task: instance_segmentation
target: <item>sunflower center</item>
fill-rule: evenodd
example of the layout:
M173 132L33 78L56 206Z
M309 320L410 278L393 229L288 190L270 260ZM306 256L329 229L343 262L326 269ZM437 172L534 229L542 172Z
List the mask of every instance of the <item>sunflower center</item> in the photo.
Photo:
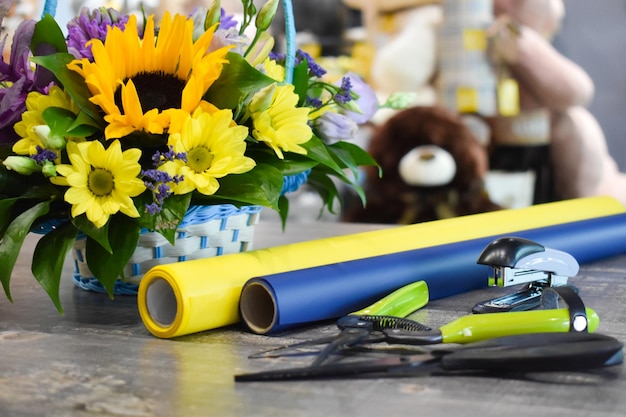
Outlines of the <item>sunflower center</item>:
M114 187L114 178L111 172L105 169L99 168L94 168L90 173L88 177L88 186L91 192L96 196L100 197L109 195L113 191Z
M210 151L205 147L197 147L188 152L187 157L187 164L193 171L198 173L203 172L209 169L214 158Z
M186 82L171 74L160 71L158 72L144 72L136 74L131 78L135 87L144 113L155 108L161 111L172 108L180 108L182 101L182 93L185 86ZM115 92L114 99L118 108L122 109L121 90L119 87Z

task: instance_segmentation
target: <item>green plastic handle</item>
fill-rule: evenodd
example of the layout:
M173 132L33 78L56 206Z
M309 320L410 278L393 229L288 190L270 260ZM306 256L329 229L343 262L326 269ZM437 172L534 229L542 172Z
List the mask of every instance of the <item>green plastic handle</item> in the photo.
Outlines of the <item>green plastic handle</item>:
M428 287L425 281L418 281L402 287L367 307L350 314L353 315L374 315L383 316L406 317L415 311L425 306L429 300L429 294Z
M444 343L469 343L497 337L522 334L550 332L568 332L570 328L570 320L568 308L560 309L534 310L530 311L476 314L464 316L445 325L440 328ZM599 324L599 317L592 309L586 308L588 323L588 331L592 332L596 330Z

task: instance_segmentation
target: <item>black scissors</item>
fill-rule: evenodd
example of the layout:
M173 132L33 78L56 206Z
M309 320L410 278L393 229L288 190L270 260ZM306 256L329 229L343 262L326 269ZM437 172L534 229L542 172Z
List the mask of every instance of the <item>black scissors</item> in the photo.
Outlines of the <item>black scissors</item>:
M556 333L550 332L499 337L448 349L436 349L429 352L411 355L399 355L377 359L328 364L236 375L235 382L354 378L413 376L457 374L461 372L526 372L577 371L617 365L623 362L622 343L610 336L595 333Z

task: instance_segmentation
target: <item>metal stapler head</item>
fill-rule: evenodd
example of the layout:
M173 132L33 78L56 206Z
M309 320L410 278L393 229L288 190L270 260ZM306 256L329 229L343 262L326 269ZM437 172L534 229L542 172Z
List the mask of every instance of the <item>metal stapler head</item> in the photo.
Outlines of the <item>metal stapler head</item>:
M518 237L503 237L494 240L486 246L478 258L477 263L492 267L493 276L488 278L491 286L506 287L522 284L528 284L526 288L519 292L479 303L473 308L473 312L477 313L531 309L539 305L539 298L544 288L554 286L566 285L569 277L576 276L579 270L579 264L573 256L563 251L545 247L537 242Z

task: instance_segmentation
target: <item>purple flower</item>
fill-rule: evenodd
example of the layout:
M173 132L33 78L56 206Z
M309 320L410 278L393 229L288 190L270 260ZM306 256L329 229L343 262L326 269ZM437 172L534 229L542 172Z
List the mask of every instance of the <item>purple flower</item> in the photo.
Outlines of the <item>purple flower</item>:
M249 43L248 38L244 35L239 35L238 29L230 28L225 30L219 27L214 34L211 44L208 49L210 51L214 51L223 47L231 45L235 47L230 51L243 55L246 47Z
M31 156L39 165L43 165L44 162L49 161L53 161L58 157L57 153L51 150L40 148L42 147L38 146L35 148L37 149L37 153L35 155Z
M309 75L313 77L321 78L325 75L327 71L325 69L315 62L314 58L309 54L301 50L296 50L295 65L299 65L301 62L306 60L308 67ZM285 64L285 54L283 53L270 52L269 58L274 60L281 64Z
M318 98L307 96L306 101L306 105L313 108L318 109L322 107L324 103Z
M358 124L363 124L370 120L373 115L375 114L378 109L378 100L375 92L366 82L357 75L353 73L349 73L343 78L349 78L351 91L352 91L358 95L356 103L361 112L346 111L346 115L348 116Z
M101 7L92 11L84 7L78 16L73 19L67 24L68 32L68 50L77 58L84 58L93 59L90 45L85 45L89 40L94 39L104 40L110 27L117 27L124 28L128 20L128 16L122 15L113 8L109 8Z
M327 111L314 121L314 125L316 132L321 139L328 143L333 143L339 141L352 139L358 130L358 127L354 120L347 116L330 111Z
M327 72L325 69L315 62L314 58L309 54L301 50L297 50L296 53L295 65L299 64L304 60L306 60L308 65L309 73L311 76L319 78L323 77Z
M157 167L161 165L162 161L166 160L168 161L172 161L176 159L187 162L187 156L186 152L176 153L171 145L168 150L168 151L164 152L156 151L151 158L154 166Z
M335 94L334 98L337 103L342 104L347 103L353 99L351 94L352 86L350 81L350 77L343 77L341 81L341 86L339 91Z
M237 27L238 23L235 18L234 15L227 15L224 9L222 7L221 11L221 15L219 28L225 30L226 30Z
M141 172L144 177L144 184L148 190L152 192L153 198L153 202L145 205L146 211L151 214L156 214L160 212L166 199L171 196L172 192L169 183L179 184L184 178L177 175L172 176L167 172L156 169L148 169ZM171 146L167 152L156 151L152 157L152 162L155 167L159 167L164 161L172 161L176 159L186 161L187 157L187 153L176 153Z

